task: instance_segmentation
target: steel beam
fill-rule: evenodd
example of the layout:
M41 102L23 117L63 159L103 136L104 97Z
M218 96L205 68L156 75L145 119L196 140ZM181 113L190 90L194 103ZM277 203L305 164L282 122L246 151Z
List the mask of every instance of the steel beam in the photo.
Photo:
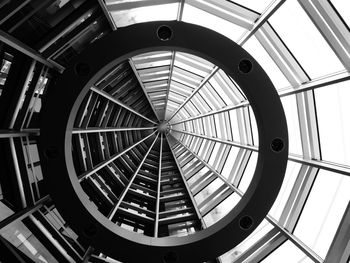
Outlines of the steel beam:
M112 16L108 10L108 6L107 8L106 4L104 0L98 0L98 2L107 20L113 31L116 30L117 30L117 26Z
M1 41L17 50L22 53L45 65L51 68L55 69L60 72L64 72L64 67L55 62L51 61L50 61L45 58L38 52L25 44L7 33L4 31L0 29L0 41Z
M47 195L36 202L35 205L28 207L27 207L20 211L15 213L1 221L0 222L0 233L3 228L12 223L17 221L21 221L24 218L38 210L51 200L50 196Z
M168 137L165 138L167 139L169 146L170 150L174 158L175 162L180 174L186 188L186 190L190 198L194 208L195 208L196 214L199 220L201 221L202 229L205 229L206 227L205 221L204 221L202 216L200 212L197 204L191 191L187 181L184 175L180 165L176 157L172 148L169 143L168 138Z
M128 110L136 115L137 115L150 122L154 124L158 124L157 123L146 117L122 102L120 100L116 99L112 96L106 92L103 91L96 87L91 87L90 89L96 93L104 97L118 105Z
M160 208L160 196L161 184L162 166L162 161L163 143L163 134L161 134L160 142L159 159L158 175L157 192L156 210L155 213L155 224L154 233L154 237L158 237L159 218Z
M150 152L158 138L159 134L159 132L156 137L153 141L147 152L131 178L128 184L123 190L123 191L120 196L119 195L118 201L114 206L110 213L109 212L108 219L111 220L112 220L122 201L129 190L133 182L141 168L142 167Z
M275 0L268 6L255 22L253 25L252 29L246 32L237 42L237 44L242 45L240 46L244 45L244 43L250 39L250 37L254 35L257 30L273 15L286 0Z
M199 85L199 86L195 88L195 89L185 100L172 114L168 121L169 122L176 114L178 112L191 100L193 96L197 94L206 83L216 74L219 69L219 67L215 66L212 70L202 81Z
M159 122L159 117L150 98L142 81L135 66L133 61L129 57L128 62L132 69L134 73L134 74L138 81L148 101L155 115Z
M10 130L0 130L0 139L3 138L11 138L20 137L35 136L39 136L40 134L40 130L38 129L25 129L20 131L16 130L8 129Z
M135 147L141 143L149 138L157 132L155 131L149 135L131 146L119 153L114 155L109 159L105 161L104 161L97 165L91 170L86 172L78 177L79 181L83 181L82 180L87 178L101 169L121 156Z
M72 132L73 134L90 133L112 132L134 131L138 131L149 130L155 129L157 127L122 127L118 128L110 127L103 128L97 127L88 127L84 129L76 128L74 128ZM1 135L1 130L0 132L0 137Z

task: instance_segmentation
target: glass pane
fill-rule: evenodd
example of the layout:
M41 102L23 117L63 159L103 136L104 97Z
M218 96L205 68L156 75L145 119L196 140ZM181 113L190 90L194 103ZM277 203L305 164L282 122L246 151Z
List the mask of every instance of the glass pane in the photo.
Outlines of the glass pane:
M239 150L239 148L235 147L231 147L230 151L223 169L221 173L227 180L230 175L230 173L232 169L238 154Z
M255 171L257 161L258 153L256 152L254 152L252 153L247 166L245 170L242 178L238 188L242 191L244 192L246 191L250 184Z
M213 30L224 35L234 41L237 41L240 37L246 30L243 28L225 20L194 7L187 4L185 4L183 15L183 21L190 23L199 25Z
M273 1L269 0L258 0L260 1L254 0L229 0L232 2L237 3L243 6L258 12L260 13L264 11L264 9Z
M274 263L278 262L289 263L314 263L314 261L313 261L309 258L291 242L287 241L276 250L263 260L261 263Z
M350 198L350 177L323 170L320 170L313 186L294 233L302 241L319 255L324 258L326 255L337 229Z
M217 178L194 197L197 204L200 204L209 196L222 186L223 184L222 180L221 180L218 178Z
M241 243L233 249L226 253L220 257L221 263L230 263L234 262L234 260L239 258L241 254L242 254L248 249L252 246L260 239L270 231L273 227L272 225L265 220L263 220L257 228Z
M343 164L350 165L350 121L349 117L350 107L349 101L350 95L350 88L349 90L350 81L342 82L315 90L315 96L320 138L321 142L322 158L324 160Z
M240 198L237 193L233 193L216 207L209 213L205 216L203 218L204 222L205 222L207 227L211 226L212 225L221 219L232 210L233 207L239 202Z
M331 1L334 6L337 10L341 16L345 21L350 28L350 11L349 13L350 7L350 1L344 0L333 0Z
M300 131L298 114L296 100L296 96L294 95L291 95L281 98L282 103L286 117L288 127L289 143L289 152L295 154L302 155L301 139L300 135Z
M269 20L281 38L312 79L345 69L333 52L324 39L297 1L286 1Z
M286 78L267 52L256 38L255 36L252 36L243 46L257 61L263 68L273 83L275 87L277 90L283 88L290 86L290 84Z
M288 162L284 180L278 195L274 203L274 204L269 212L269 215L273 217L274 219L278 220L280 217L286 203L288 199L299 172L301 167L301 164L289 161Z

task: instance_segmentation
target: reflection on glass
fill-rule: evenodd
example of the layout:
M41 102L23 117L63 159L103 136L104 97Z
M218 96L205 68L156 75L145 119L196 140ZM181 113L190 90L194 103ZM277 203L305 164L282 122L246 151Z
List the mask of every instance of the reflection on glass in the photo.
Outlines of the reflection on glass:
M204 215L203 219L207 227L211 226L212 225L221 219L231 211L236 204L240 201L240 197L237 193L233 193L205 216Z
M178 4L176 3L174 4L168 4L151 6L135 8L130 10L125 10L121 11L111 12L111 14L117 26L118 27L122 27L137 23L160 20L176 20L178 9Z

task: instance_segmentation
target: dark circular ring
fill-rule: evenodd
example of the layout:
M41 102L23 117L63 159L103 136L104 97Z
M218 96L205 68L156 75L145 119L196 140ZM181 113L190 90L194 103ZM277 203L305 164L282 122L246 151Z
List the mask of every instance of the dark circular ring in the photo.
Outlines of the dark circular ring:
M262 221L272 206L281 186L286 168L288 153L288 137L286 120L280 99L271 81L256 60L238 45L227 38L213 31L196 25L173 21L162 21L138 24L117 30L91 45L71 63L57 81L55 85L49 89L44 102L41 119L40 146L40 155L45 157L44 152L51 145L57 145L58 152L62 153L55 158L42 158L43 173L51 194L59 210L72 228L87 239L92 246L110 256L123 262L164 262L164 255L168 256L169 251L175 255L178 262L201 262L218 257L244 240ZM73 123L80 104L90 88L108 69L133 56L156 50L161 51L175 51L186 52L206 59L225 71L239 86L249 101L255 115L259 133L259 152L256 169L251 184L236 207L214 225L201 231L185 237L174 237L154 238L141 235L116 226L93 207L79 183L74 169L71 144ZM166 24L174 32L168 41L160 41L156 33L158 28ZM247 74L242 74L238 66L243 59L247 59L254 65L254 69ZM271 143L277 137L284 141L284 148L277 154L271 150ZM241 228L239 220L248 214L254 222L253 226L246 230ZM75 67L81 62L89 64L89 74L76 74ZM96 227L91 238L85 232L92 225Z

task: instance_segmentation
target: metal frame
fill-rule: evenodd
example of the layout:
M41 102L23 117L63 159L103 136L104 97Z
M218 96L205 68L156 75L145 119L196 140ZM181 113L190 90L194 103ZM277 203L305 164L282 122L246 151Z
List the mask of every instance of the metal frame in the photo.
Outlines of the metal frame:
M58 206L63 212L72 225L86 233L91 224L96 231L92 236L86 235L88 240L97 246L118 258L138 261L139 255L144 259L146 254L132 255L120 251L115 255L115 251L111 244L116 242L122 244L126 241L131 245L130 249L136 248L140 251L148 250L149 262L161 261L167 250L174 250L182 261L204 260L208 258L215 258L248 235L255 227L244 230L239 225L239 221L244 215L249 214L254 218L254 222L258 222L263 219L263 215L269 208L279 189L286 164L288 141L286 125L282 108L276 93L271 83L257 63L239 46L215 33L196 26L178 22L167 22L167 26L174 31L177 37L164 42L153 35L162 24L154 22L135 26L124 30L120 29L101 41L92 46L81 56L80 60L86 63L93 78L88 77L71 68L66 70L57 85L68 88L70 86L62 83L67 81L76 87L85 88L82 93L77 89L67 89L71 94L66 101L66 108L57 115L55 108L55 101L61 93L56 94L54 88L48 96L43 118L45 119L41 134L42 143L41 153L44 171L54 166L60 168L52 172L67 173L66 162L71 163L70 137L62 127L66 127L69 131L80 103L91 86L106 70L121 62L127 54L137 55L141 47L143 52L156 46L162 45L164 50L171 46L187 50L191 53L205 55L206 59L220 61L221 67L227 70L227 74L231 75L240 86L246 95L253 103L255 111L269 112L269 117L261 115L258 119L265 128L261 128L260 139L260 151L259 166L264 163L254 177L261 177L256 189L251 188L235 209L213 228L209 228L189 236L180 238L187 244L185 250L178 246L177 239L162 238L160 240L137 236L130 232L126 232L122 229L117 229L92 207L83 196L70 201L71 206L66 208L66 203L58 192L56 183L69 185L73 185L64 198L74 199L75 193L81 194L78 183L73 174L73 169L68 169L70 176L53 184L51 189ZM115 50L114 56L99 52L98 56L91 58L91 54L98 54L92 49L101 50L101 44L107 50L106 46L114 42L113 38L132 39L133 45L128 44ZM248 58L254 65L254 70L248 74L240 72L238 68L231 68L231 61L240 61L244 58ZM277 154L269 147L274 138L282 138L284 142L284 148ZM262 93L250 90L256 79L267 88ZM209 249L206 255L192 252L199 249L196 239ZM79 214L86 220L83 226L77 217L72 217L71 210L80 210ZM214 238L225 239L231 239L230 243L213 246ZM222 42L223 50L214 50L210 44L218 41ZM269 195L257 190L265 184L269 184L270 190ZM269 202L263 203L256 210L256 203L271 198ZM277 175L274 179L262 176L266 173ZM274 103L266 103L264 99L267 95ZM56 115L55 122L51 124L52 114ZM202 46L204 39L210 45ZM232 240L232 232L236 234L237 238ZM193 32L181 37L180 33ZM54 142L51 134L56 133ZM114 239L114 242L100 242ZM76 61L76 67L82 62ZM70 82L74 78L75 85ZM226 55L232 53L232 58ZM188 42L189 37L194 41ZM211 42L208 38L216 39ZM54 102L48 98L55 98ZM152 240L151 247L148 240ZM89 63L92 58L94 63ZM264 198L259 197L262 193Z

